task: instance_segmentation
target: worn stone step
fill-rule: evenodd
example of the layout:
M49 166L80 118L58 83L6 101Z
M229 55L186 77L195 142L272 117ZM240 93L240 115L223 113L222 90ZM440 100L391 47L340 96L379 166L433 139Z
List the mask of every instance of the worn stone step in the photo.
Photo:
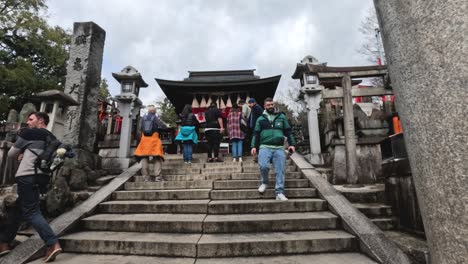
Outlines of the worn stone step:
M242 173L243 172L259 172L259 170L258 166L254 167L243 167ZM289 165L291 166L287 166L285 169L286 172L293 172L297 171L297 167L294 165ZM272 168L270 168L270 172L274 172L275 170Z
M120 191L115 192L111 195L113 200L192 200L209 199L211 189L177 189L175 190L142 190Z
M363 213L365 215L369 217L384 216L391 216L392 214L392 207L388 205L380 203L354 203L353 206Z
M218 180L213 183L213 188L216 190L242 189L255 189L259 187L260 181L258 180ZM309 187L309 181L306 179L289 179L285 181L285 188L304 188ZM274 187L275 185L275 181L269 182L269 186Z
M231 179L236 180L255 180L260 179L260 175L259 172L251 172L249 173L232 173L231 178ZM285 179L299 179L303 178L303 176L302 172L286 172L285 175ZM274 173L270 171L269 176L270 181L275 179L275 175Z
M225 200L211 201L208 205L208 214L239 214L262 213L276 213L299 212L305 212L322 211L327 210L327 202L321 199L312 198L308 199L291 199L287 201L277 201L273 199L262 199L240 200Z
M237 190L213 190L210 195L211 199L216 200L225 200L248 199L274 199L276 196L274 189L267 189L263 194L259 193L257 189L241 189ZM312 188L293 188L289 189L285 189L285 195L290 198L309 198L316 197L316 190Z
M375 218L370 218L371 221L381 229L384 230L392 230L396 228L398 222L397 218L393 217L379 217Z
M242 172L242 167L240 166L233 167L229 167L224 166L224 167L209 168L205 168L201 170L201 173L203 174L207 174L224 173L238 173Z
M201 180L199 181L175 181L153 182L127 182L125 185L125 190L150 190L173 189L211 189L213 185L213 181Z
M122 214L127 213L131 214L144 213L167 213L190 214L206 213L208 209L208 204L210 200L168 200L152 201L137 200L133 201L112 201L101 203L98 208L100 213L109 213Z
M162 175L181 174L197 174L201 173L202 168L195 168L187 167L186 169L182 163L179 168L171 169L162 169L161 173Z
M200 234L155 233L127 232L95 231L84 231L64 236L60 238L61 245L65 252L82 253L109 254L142 255L152 256L189 257L195 257L197 253L197 242L200 238Z
M310 231L288 232L249 233L221 234L204 234L198 242L197 256L202 258L207 257L224 257L247 256L276 255L295 254L328 252L340 252L353 251L358 249L358 243L354 236L342 231L334 230L328 231Z
M203 229L204 233L230 233L253 232L268 232L291 231L336 229L340 226L339 218L335 215L329 212L305 212L303 213L283 213L261 214L239 214L217 215L208 215L203 223Z
M240 264L238 263L247 264L262 264L271 263L278 264L282 263L287 264L358 264L377 264L377 263L361 253L343 253L330 253L308 254L277 256L246 257L237 257L215 258L199 258L196 260L196 264ZM135 262L135 264L140 264L139 262Z
M211 181L220 180L226 180L231 179L231 173L217 173L215 174L197 174L193 175L189 174L167 175L163 176L165 177L167 181L194 181L207 180ZM135 176L134 178L133 176L134 182L142 182L144 181L143 177L139 176Z
M164 162L163 165L162 169L178 169L184 167L182 168L200 169L204 168L204 163L193 163L189 164L185 163L183 161L180 163L168 163Z
M82 221L82 225L86 230L101 231L135 232L148 232L193 233L201 233L203 230L203 221L207 214L99 214L83 219Z
M94 264L112 264L116 263L129 264L195 264L195 258L181 258L165 257L145 256L131 255L99 254L82 254L66 253L62 253L55 260L54 264L81 264L85 263ZM29 263L33 264L44 264L42 258Z
M374 184L372 185L366 185L362 187L358 188L349 188L343 185L334 185L335 189L336 189L341 193L352 203L385 203L386 201L385 186L382 184Z

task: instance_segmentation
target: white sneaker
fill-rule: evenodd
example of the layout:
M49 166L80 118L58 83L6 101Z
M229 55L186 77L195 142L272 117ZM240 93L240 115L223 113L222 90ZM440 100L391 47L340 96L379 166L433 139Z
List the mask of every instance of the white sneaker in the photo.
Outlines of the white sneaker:
M239 157L238 160L238 162L243 162L242 157Z
M288 199L284 194L280 193L281 194L277 194L276 199L277 200L283 201L287 201Z
M236 162L236 158L233 158L232 162Z
M267 184L261 184L259 188L258 189L259 194L260 193L264 193L267 187Z

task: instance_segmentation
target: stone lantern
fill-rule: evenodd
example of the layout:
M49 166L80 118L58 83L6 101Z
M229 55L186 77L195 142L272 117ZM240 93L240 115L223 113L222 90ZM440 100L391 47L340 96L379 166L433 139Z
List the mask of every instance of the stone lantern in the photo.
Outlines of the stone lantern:
M63 92L58 90L50 90L42 92L35 95L35 98L41 99L40 112L46 112L49 116L49 123L46 128L53 133L59 140L63 140L65 130L65 126L67 118L68 107L78 105L78 102L70 96Z
M136 119L142 105L141 101L138 97L140 88L148 87L148 85L143 79L140 73L132 66L127 66L120 72L116 73L112 73L113 77L121 84L121 93L114 97L119 105L118 107L122 118L122 122L120 138L119 156L121 168L128 168L130 164L130 150L132 122L135 118Z
M309 55L304 58L298 65L296 71L292 77L295 79L300 79L301 86L300 91L304 96L307 105L308 115L308 124L310 147L311 154L310 159L311 163L315 165L323 165L324 161L321 152L320 134L319 129L318 112L319 111L323 88L320 84L317 73L309 72L307 65L310 64L320 65L319 61L315 58Z

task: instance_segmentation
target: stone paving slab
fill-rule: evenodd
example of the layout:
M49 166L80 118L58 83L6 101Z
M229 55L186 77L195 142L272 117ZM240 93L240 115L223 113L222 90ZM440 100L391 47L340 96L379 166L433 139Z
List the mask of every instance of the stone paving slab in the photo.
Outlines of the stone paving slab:
M273 199L269 199L233 200L225 200L211 201L208 205L208 214L234 214L263 213L269 213L304 212L322 211L327 210L327 203L321 199L315 199L291 199L287 201L277 201Z
M263 256L259 257L219 258L207 258L205 259L201 258L197 259L196 264L264 264L268 263L275 264L342 264L378 264L361 253L322 253L320 254L306 254L283 256Z
M142 190L120 191L114 192L112 196L112 200L192 200L209 199L211 189L177 189L175 190Z
M110 231L133 232L160 232L191 233L202 232L202 225L203 221L206 217L206 214L98 214L82 220L84 228L88 230L99 231Z
M214 182L213 186L215 190L244 189L257 189L260 184L260 180L219 180ZM289 179L285 181L285 188L304 188L309 187L309 181L306 179ZM275 181L269 182L269 186L275 186Z
M225 200L248 199L273 199L277 196L274 189L267 189L263 194L259 193L257 189L240 189L238 190L215 190L211 191L210 196L212 200ZM285 195L289 198L308 198L317 197L315 189L311 188L291 188L289 189L285 189Z
M109 255L87 254L80 254L64 253L59 255L53 263L60 264L81 264L85 263L90 264L114 264L118 263L123 264L195 264L195 258L178 258L156 257L137 256L115 255ZM36 260L30 264L43 264L44 262L40 259Z
M200 238L200 234L155 233L127 232L93 231L83 231L60 237L60 242L65 252L79 253L116 254L149 255L148 256L156 255L159 256L196 257L197 243Z
M351 251L358 249L358 244L355 237L343 231L335 230L327 231L311 231L289 232L246 233L224 234L203 234L198 243L198 257L217 257L240 256L277 255L288 254Z
M210 188L211 189L213 185L213 181L201 180L199 181L174 181L152 182L128 182L124 185L126 190L149 190L178 189L206 189Z
M269 232L290 231L313 230L317 230L336 229L339 225L339 220L337 216L329 212L305 212L301 213L289 213L257 214L246 214L212 215L208 215L203 222L203 229L204 233L234 233L257 232Z
M99 211L102 213L171 213L185 213L183 214L192 213L207 213L209 200L172 200L150 201L138 200L140 201L113 201L101 203L99 206Z

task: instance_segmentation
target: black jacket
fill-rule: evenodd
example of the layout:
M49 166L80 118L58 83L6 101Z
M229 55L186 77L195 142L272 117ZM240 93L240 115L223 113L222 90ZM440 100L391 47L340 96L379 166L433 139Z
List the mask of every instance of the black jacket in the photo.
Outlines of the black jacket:
M263 110L261 106L257 104L256 104L252 107L249 119L249 123L248 124L250 129L251 127L252 131L255 127L256 122L259 117L263 114Z

